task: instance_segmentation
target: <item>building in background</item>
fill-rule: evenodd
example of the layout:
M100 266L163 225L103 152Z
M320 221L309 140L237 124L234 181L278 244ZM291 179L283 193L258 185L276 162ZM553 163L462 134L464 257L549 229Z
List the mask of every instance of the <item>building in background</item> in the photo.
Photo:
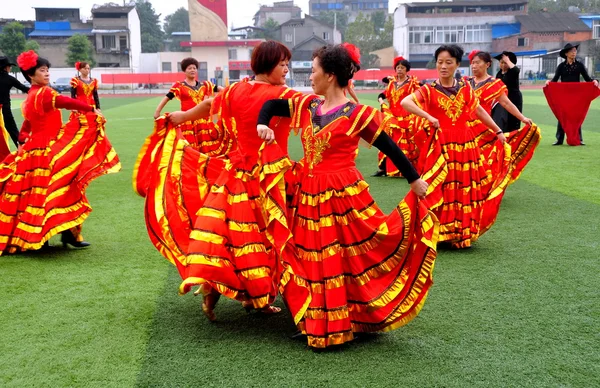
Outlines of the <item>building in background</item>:
M400 4L394 13L394 22L393 45L397 53L410 60L413 67L425 67L432 59L436 48L443 44L460 44L467 53L474 49L485 51L492 51L492 38L519 32L516 17L527 14L527 0L462 0L449 2L433 2Z
M34 29L29 33L27 37L36 41L40 46L39 55L49 60L53 67L68 67L66 60L68 49L68 39L77 33L88 37L91 41L93 40L92 27L92 22L83 22L80 18L80 12L79 8L35 8L36 19L34 23Z
M356 18L360 12L366 15L382 11L388 14L388 0L309 0L309 15L317 17L322 12L335 11L348 13L349 17L348 20L351 24Z
M261 5L259 9L254 16L254 26L259 27L263 26L268 19L272 19L280 25L291 19L300 19L302 16L302 11L300 7L294 5L294 1L284 1L280 2L274 2L272 6L266 5Z
M113 67L130 68L133 72L137 72L140 67L141 43L141 33L140 20L134 4L122 6L110 3L103 5L95 5L92 9L92 20L93 28L91 32L94 36L96 52L96 61L98 67Z

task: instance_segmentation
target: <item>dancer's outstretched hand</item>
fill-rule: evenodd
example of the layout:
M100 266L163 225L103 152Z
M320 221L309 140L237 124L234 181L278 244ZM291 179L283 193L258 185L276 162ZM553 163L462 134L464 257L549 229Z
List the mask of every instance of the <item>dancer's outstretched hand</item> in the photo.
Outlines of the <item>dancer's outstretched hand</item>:
M410 183L411 190L421 199L425 198L428 186L428 183L421 179L418 179Z
M597 80L593 80L593 84L597 87L599 87L599 82Z
M533 125L533 121L530 119L526 117L522 117L524 118L520 121L524 123L524 124Z
M430 123L432 127L437 128L435 129L439 128L440 124L439 125L439 120L434 117L430 115L429 114L429 118L428 116L427 119Z
M505 142L506 144L506 138L504 134L504 133L501 132L497 134L498 139L504 144Z
M267 142L267 144L271 144L275 139L274 131L267 126L265 125L260 124L258 125L257 126L257 132L259 137Z

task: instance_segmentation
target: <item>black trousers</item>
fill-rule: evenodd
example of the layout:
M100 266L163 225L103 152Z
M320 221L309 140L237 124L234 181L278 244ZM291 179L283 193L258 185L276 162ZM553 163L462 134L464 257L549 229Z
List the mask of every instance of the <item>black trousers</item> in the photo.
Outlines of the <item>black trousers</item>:
M18 146L18 142L19 130L13 116L10 105L2 105L2 115L3 113L5 127L11 138L16 146Z
M561 144L564 142L565 134L564 130L559 122L557 125L557 129L556 134L557 143ZM582 130L580 126L579 131L579 137L581 142L583 142L582 134Z

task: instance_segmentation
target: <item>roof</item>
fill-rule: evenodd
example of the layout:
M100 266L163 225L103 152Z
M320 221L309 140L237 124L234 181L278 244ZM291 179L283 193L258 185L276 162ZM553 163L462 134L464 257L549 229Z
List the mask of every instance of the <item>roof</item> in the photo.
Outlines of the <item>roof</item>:
M311 41L311 40L315 40L320 43L324 45L326 45L329 43L318 36L314 35L313 35L300 42L294 46L293 50L297 50L298 49L305 44Z
M538 12L527 15L517 15L516 18L523 28L530 32L581 32L590 31L590 28L584 22L580 20L578 14L567 12L549 13L551 12Z
M333 25L332 25L314 17L307 14L305 14L303 18L290 19L287 21L281 24L280 26L285 26L291 24L303 24L307 20L313 20L318 23L324 26L328 27L333 28Z
M92 14L99 13L128 13L133 9L136 7L132 6L124 6L112 5L108 5L104 4L106 5L95 5L92 9Z
M409 3L403 4L409 7L427 7L432 6L444 8L454 6L481 6L500 5L523 4L528 3L528 0L461 0L457 0L459 1L443 2L438 1L434 2L429 2Z
M70 30L36 30L32 31L29 35L31 37L70 37L76 34L88 35L92 35L92 29L72 29Z

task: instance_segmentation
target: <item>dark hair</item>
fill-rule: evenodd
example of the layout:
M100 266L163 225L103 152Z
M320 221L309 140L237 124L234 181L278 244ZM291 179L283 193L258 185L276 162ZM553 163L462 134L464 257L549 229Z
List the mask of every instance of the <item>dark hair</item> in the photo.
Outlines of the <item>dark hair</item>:
M91 68L91 65L87 62L80 62L79 67L81 68L79 69L86 67L88 65L90 65Z
M411 65L409 61L405 59L404 59L395 63L394 69L395 71L399 64L405 67L407 72L410 71L411 67Z
M185 72L187 68L191 65L195 65L198 70L199 63L195 58L189 57L187 58L185 58L181 61L180 66L182 71Z
M49 68L51 67L51 66L50 62L46 59L38 56L37 61L35 66L26 70L21 69L21 72L27 81L31 83L31 78L35 73L38 68L45 66Z
M437 61L438 57L441 52L448 52L451 57L455 58L458 64L460 64L462 60L462 57L464 53L464 51L460 46L456 45L443 45L436 49L434 56L436 61Z
M316 49L313 53L312 58L318 58L320 65L325 73L336 75L337 82L340 87L345 87L348 85L349 81L360 68L359 64L353 61L347 49L340 45L329 45Z
M484 61L486 63L492 63L492 59L490 54L488 52L478 51L473 57L473 58L477 57Z
M270 41L263 42L253 50L251 60L251 69L256 75L261 74L270 74L282 60L290 60L292 55L289 49L284 45L277 41L269 40Z

